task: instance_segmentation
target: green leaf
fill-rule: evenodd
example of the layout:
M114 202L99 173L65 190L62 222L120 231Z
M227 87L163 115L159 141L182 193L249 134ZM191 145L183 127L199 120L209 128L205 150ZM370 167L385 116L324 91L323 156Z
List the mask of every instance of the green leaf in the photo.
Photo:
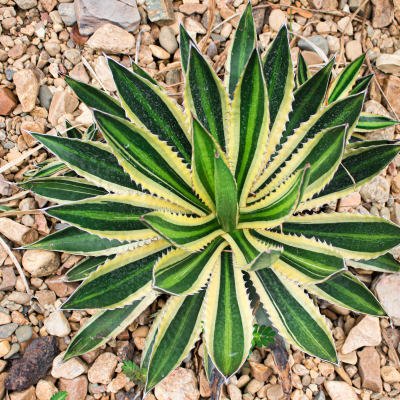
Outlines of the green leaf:
M100 256L98 257L93 257L87 258L72 268L67 271L65 277L68 282L71 282L83 280L90 276L91 273L97 270L98 267L106 262L110 257L110 259L114 257Z
M80 139L82 138L82 134L78 129L73 127L73 126L68 120L64 118L65 119L67 131L66 130L67 136L68 137L74 139Z
M394 159L400 150L400 145L382 145L378 146L365 147L347 151L344 155L341 164L331 180L325 188L319 193L315 195L313 199L300 206L298 210L303 210L321 206L335 200L346 197L358 190L373 179L376 176Z
M390 273L391 272L396 273L400 272L400 263L394 258L392 254L387 253L383 255L373 259L365 260L346 260L346 265L356 268L361 268L367 270Z
M197 45L188 32L187 32L182 23L180 23L179 26L180 51L182 69L185 76L187 73L188 68L190 51L190 47L193 46L197 48Z
M145 189L201 215L206 211L205 206L197 199L192 190L190 171L166 143L162 142L154 135L125 120L94 110L95 119L108 143L125 171L130 174L131 178Z
M145 214L155 210L165 209L177 212L185 210L173 204L146 194L134 194L125 194L127 195L110 194L76 202L52 207L46 209L46 213L51 216L78 227L90 233L111 239L117 239L123 241L127 241L153 239L157 236L154 232L150 230L141 222L140 217Z
M55 161L53 161L49 163L45 166L41 168L29 178L33 179L48 177L58 172L63 169L67 168L67 165L63 162L56 159L51 159Z
M367 288L354 276L349 271L345 271L335 275L330 279L322 283L315 285L310 285L306 287L307 290L320 298L345 308L350 309L359 313L377 316L386 316L386 312L382 307L379 302Z
M119 102L109 95L102 91L90 85L74 79L66 75L63 77L79 99L89 107L117 116L121 118L126 118L125 110L121 106Z
M113 260L108 260L86 279L62 306L61 309L65 310L88 309L108 309L122 307L140 299L151 293L152 274L152 270L156 262L168 245L165 241L159 240L117 256Z
M185 106L199 121L204 127L214 138L220 146L223 151L225 151L225 129L228 124L227 120L229 107L229 97L222 83L214 71L197 48L191 45L190 50L189 65L186 80L184 99Z
M286 124L289 119L289 114L292 109L294 81L294 74L287 29L286 25L282 25L276 37L268 49L263 61L263 68L265 80L267 87L269 101L270 127L269 143L267 149L268 155L272 155L276 147L280 142Z
M237 189L235 180L228 166L218 152L216 152L214 160L215 182L216 215L222 229L226 232L233 232L236 228L238 221Z
M271 245L283 247L283 251L279 259L271 267L291 280L307 285L313 283L317 283L327 279L333 274L345 268L343 257L338 251L324 243L319 242L313 239L308 239L302 236L300 237L288 235L284 235L279 233L259 230L261 231L252 231L252 235L257 239L267 243Z
M167 306L162 319L158 327L158 332L155 340L151 357L148 367L148 372L146 389L146 393L171 373L182 361L187 355L198 339L201 332L201 321L203 314L203 302L206 291L202 291L192 296L181 296L173 297L168 300Z
M122 242L116 239L111 240L97 236L81 230L75 227L67 227L67 228L49 235L30 245L23 247L26 249L39 249L65 252L74 254L99 256L102 255L108 255L126 252L128 250L132 250L137 246L137 242L131 243L126 241Z
M234 266L243 270L249 271L253 271L271 266L278 260L282 252L283 248L279 247L266 245L262 242L254 238L250 233L248 229L238 229L228 235L226 234L222 236L230 244L234 258Z
M132 181L129 175L124 172L123 168L119 165L117 160L112 153L109 147L101 143L63 138L48 135L32 134L34 138L42 143L52 152L61 159L72 169L79 175L85 178L96 185L104 188L109 191L113 191L118 193L135 192L139 190L139 186ZM34 178L40 177L35 175Z
M299 51L297 63L296 83L297 87L298 88L311 78L311 73L305 60L301 52Z
M393 248L397 246L400 240L400 227L389 221L384 218L368 215L341 213L333 213L329 214L316 214L303 216L291 217L283 225L283 232L298 235L303 235L308 238L314 237L319 240L331 244L338 249L344 258L361 259L367 259L376 257L384 254Z
M367 132L371 132L389 127L398 125L400 122L387 117L375 114L367 113L362 112L360 116L359 120L355 129L355 132L365 133Z
M83 137L84 140L90 141L94 141L96 137L98 131L96 126L93 122L87 129Z
M153 287L161 289L162 291L178 295L191 295L203 288L206 284L209 278L217 260L220 255L222 250L228 245L222 238L217 238L212 241L202 252L192 253L179 249L175 249L167 254L156 263L153 273L154 277Z
M177 152L179 157L183 159L190 165L192 148L188 135L184 115L181 109L177 106L176 102L157 86L151 83L146 79L132 72L111 58L108 58L108 62L122 105L131 121L138 126L146 129L158 137L170 147Z
M353 88L349 94L350 95L352 95L360 93L366 90L368 87L371 81L374 76L374 74L370 74L370 75L365 76L357 79L355 83Z
M115 337L134 321L142 312L154 302L158 294L152 292L141 300L134 301L131 305L116 309L99 311L90 318L82 327L73 338L63 358L63 362L78 356L94 350L106 343L111 339Z
M68 395L69 394L65 391L60 391L62 392L58 392L51 396L50 400L65 400Z
M256 36L257 38L252 11L251 2L249 2L246 7L241 16L231 43L230 48L225 65L226 74L224 83L230 96L232 98L241 75L245 67L256 44Z
M279 333L287 340L295 346L305 352L319 358L330 362L337 363L337 357L331 333L325 320L320 314L318 309L312 302L302 289L298 287L295 283L281 276L271 268L269 268L249 273L260 297L261 302L267 311L274 326L279 329Z
M54 202L62 204L94 197L106 195L108 192L102 188L91 183L84 179L74 178L65 178L58 177L54 178L31 179L28 181L18 185L18 186L28 190L34 191L37 195Z
M336 79L334 80L329 89L328 96L328 104L338 100L347 96L353 87L355 83L362 66L363 62L365 58L365 53L358 58L343 69Z
M216 217L212 214L206 217L196 218L186 215L176 214L160 211L156 211L145 215L140 219L154 231L174 246L190 252L195 252L200 250L213 240L224 233L220 226Z
M147 80L154 85L158 86L159 88L163 90L162 86L153 78L143 69L131 59L132 69L134 73Z
M298 171L289 178L273 192L262 200L247 207L240 209L238 229L265 229L272 228L280 224L288 218L296 209L300 200L300 196L308 182L306 181L308 177L306 171L310 168L305 168Z
M228 158L237 183L238 197L239 207L245 207L247 197L264 161L265 153L268 142L269 128L269 114L267 90L263 75L262 68L259 58L258 51L254 49L247 64L236 89L230 115L230 120L231 124L228 128L227 143Z
M252 332L252 314L243 278L242 272L233 267L232 253L228 252L222 252L221 258L221 262L214 271L210 281L205 302L204 322L205 336L208 352L213 362L222 375L226 377L230 377L239 369L246 359L251 348Z
M270 178L280 169L293 153L294 149L298 148L309 140L315 137L317 134L326 129L348 124L347 135L346 141L350 137L355 127L363 106L364 98L364 93L339 100L322 109L299 127L293 135L289 136L277 155L270 163L258 181L253 185L253 191L257 193L255 197L249 198L248 202L254 202L264 197L269 190L267 186L277 186L280 182L275 182Z

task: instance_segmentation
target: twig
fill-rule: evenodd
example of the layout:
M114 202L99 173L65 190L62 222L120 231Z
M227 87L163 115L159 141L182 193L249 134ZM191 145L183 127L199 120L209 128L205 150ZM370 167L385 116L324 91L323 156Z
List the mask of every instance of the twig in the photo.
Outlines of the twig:
M0 168L0 173L2 173L8 169L18 164L40 149L45 146L42 144L40 144L40 145L30 150L16 159L12 161Z
M0 214L0 218L12 216L19 216L29 214L31 215L36 214L43 214L43 211L39 210L25 210L23 211L9 211L1 213Z
M146 27L139 32L137 39L136 50L135 59L135 63L138 64L139 53L141 41L141 35L146 31Z
M346 66L346 62L344 56L344 36L347 29L352 23L353 20L360 10L367 4L369 0L364 0L358 8L351 14L350 19L348 23L345 27L342 32L341 39L341 45L338 61L341 61L341 58L343 58L343 60ZM336 67L336 73L338 73L339 64Z
M304 36L298 34L291 31L288 32L306 41L314 50L327 64L329 61L329 60L323 51L317 46Z
M209 0L209 10L208 8L209 16L209 22L207 31L205 36L198 45L201 52L204 52L205 47L213 29L212 27L214 22L215 14L215 0Z
M105 92L108 94L110 94L108 90L105 87L102 82L93 69L85 58L86 57L82 56L82 61L84 65L93 75L100 84Z
M29 285L24 274L21 266L14 255L9 247L0 236L0 243L3 247L12 260L18 271L20 275L25 287L28 294L32 297L33 297L32 293L29 287Z
M30 191L28 190L26 191L25 191L18 193L13 196L6 198L0 199L0 203L6 203L12 200L14 200L22 197L30 193Z

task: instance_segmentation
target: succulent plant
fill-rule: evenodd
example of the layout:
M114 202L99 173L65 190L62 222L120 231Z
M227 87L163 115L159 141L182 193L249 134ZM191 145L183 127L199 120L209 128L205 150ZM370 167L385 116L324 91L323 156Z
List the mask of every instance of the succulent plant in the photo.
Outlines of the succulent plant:
M348 270L347 266L387 272L400 271L399 265L388 252L400 243L400 228L386 219L360 212L324 212L324 207L357 191L385 169L398 153L400 146L383 141L367 141L359 134L398 124L389 118L361 113L370 76L357 79L365 57L355 60L336 76L333 70L334 58L312 76L300 53L295 74L289 44L287 27L283 25L261 60L257 44L250 1L238 24L226 63L224 84L184 28L180 28L181 63L185 79L184 108L178 105L158 82L134 62L132 71L109 57L108 62L117 89L118 99L84 83L65 77L75 94L92 110L96 126L81 139L79 131L71 126L68 137L31 134L57 156L69 176L60 177L32 176L20 185L58 204L45 209L46 214L71 225L26 247L94 256L86 259L66 274L67 281L84 281L62 306L62 310L99 309L74 337L65 355L65 360L97 348L125 329L162 294L170 295L154 321L147 338L140 367L148 371L146 391L151 390L181 363L202 333L210 360L223 377L229 377L240 368L248 356L253 337L253 304L260 296L261 308L272 324L287 341L303 351L333 363L338 361L330 329L310 295L364 314L386 316L385 311L369 290Z

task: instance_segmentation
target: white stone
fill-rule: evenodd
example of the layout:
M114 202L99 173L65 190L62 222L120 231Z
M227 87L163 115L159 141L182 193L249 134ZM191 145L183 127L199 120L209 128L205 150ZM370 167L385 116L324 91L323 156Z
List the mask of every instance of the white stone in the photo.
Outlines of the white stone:
M382 306L386 311L391 318L394 325L400 326L400 274L385 274L380 277L378 281L374 287L378 298Z
M53 365L52 369L51 374L54 378L58 378L73 379L79 376L88 372L88 367L79 357L75 357L65 362L62 362L62 358L63 358L66 352L64 351L57 356L53 361Z
M282 11L278 9L274 9L271 13L269 17L269 23L270 27L273 31L278 32L282 25L285 23L286 19L286 14Z
M116 89L113 78L112 73L108 65L107 60L104 56L100 56L97 60L96 66L95 67L95 71L97 75L101 82L107 90L112 91L116 91Z
M49 317L44 320L44 325L47 332L51 335L60 337L64 337L68 335L71 331L70 323L69 322L64 315L62 311L56 311L51 313Z
M324 385L328 393L332 400L358 400L358 397L354 390L350 385L345 382L333 381L326 381L325 380Z
M388 73L392 74L396 76L400 76L400 55L390 54L382 54L378 56L376 60L376 64L377 68L386 73Z

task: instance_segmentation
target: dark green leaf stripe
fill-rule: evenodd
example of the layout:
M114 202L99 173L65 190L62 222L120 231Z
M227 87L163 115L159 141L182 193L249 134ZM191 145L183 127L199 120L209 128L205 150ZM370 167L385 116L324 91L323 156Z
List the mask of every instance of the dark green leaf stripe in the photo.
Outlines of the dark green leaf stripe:
M300 51L298 55L297 66L296 81L297 87L299 87L305 83L305 82L311 78L311 74L309 69L301 52Z
M384 145L388 144L388 140L361 140L359 141L350 141L350 143L346 145L345 150L345 155L349 150L353 150L364 147L370 147ZM352 138L354 137L354 133L353 132ZM356 140L358 139L357 137Z
M190 51L190 47L191 45L197 47L196 43L195 42L189 34L184 27L182 23L180 23L179 28L180 47L181 63L183 72L186 77L188 67Z
M226 88L227 86L228 93L232 98L240 77L248 61L256 43L256 34L252 11L251 3L248 3L240 19L233 38L225 67L227 73L225 83Z
M160 382L181 363L182 359L187 356L189 350L193 347L201 332L201 319L203 314L202 306L205 294L205 291L201 291L193 296L179 297L175 297L168 302L167 309L160 324L159 329L149 364L146 388L146 392L150 391L154 386Z
M196 47L190 46L190 52L189 65L185 90L185 104L198 119L204 127L215 139L219 144L224 152L225 150L225 121L227 117L227 109L228 97L224 87L210 66Z
M79 281L88 278L92 272L96 271L99 266L105 263L108 259L113 257L101 256L97 257L91 257L87 258L66 272L65 279L69 282Z
M64 162L63 162L56 159L52 159L56 161L54 161L48 164L39 170L35 173L32 175L31 179L41 178L50 176L61 170L68 167L67 166Z
M355 83L353 88L349 94L350 95L352 95L360 93L366 90L368 87L374 75L375 74L371 74L364 77L358 78Z
M357 132L365 133L366 132L372 132L376 130L398 125L400 122L384 116L374 114L366 113L361 113L360 117L355 130Z
M67 136L68 137L74 139L74 138L79 139L83 138L82 137L82 133L76 128L74 128L72 124L66 119L65 119L67 131L66 130Z
M319 310L314 306L308 296L294 283L279 276L270 268L265 269L249 273L262 302L269 315L274 326L278 328L281 335L287 340L303 351L321 359L337 363L337 358L335 349L330 331L323 317L319 314Z
M172 251L157 263L154 270L154 286L164 291L178 295L183 295L192 294L198 291L205 286L218 257L223 248L228 244L221 238L216 238L202 252L196 253L191 253L178 249Z
M305 203L302 209L306 209L320 206L326 204L339 198L343 198L358 190L373 179L377 175L394 159L400 150L400 145L381 145L379 146L364 147L355 150L351 150L345 153L341 164L329 184L309 202Z
M115 157L109 150L107 146L96 143L57 137L47 135L33 134L34 138L42 143L52 152L80 175L110 191L115 191L121 193L125 193L129 190L138 192L139 188L131 179L129 175L125 173Z
M328 104L329 104L345 96L349 93L353 86L356 80L365 58L365 54L364 54L350 64L345 68L342 71L333 83L329 91L329 95Z
M73 203L47 208L46 213L51 216L88 231L110 239L129 240L141 240L153 238L155 235L150 231L146 227L140 220L141 215L154 211L155 207L154 204L145 207L146 201L144 197L141 203L129 202L129 197L122 195L108 195Z
M326 279L331 275L345 268L343 258L340 253L329 246L311 239L287 235L265 231L252 231L252 234L255 238L273 245L283 247L283 251L281 256L277 262L272 267L290 279L305 284L320 282Z
M283 232L299 235L303 235L308 238L314 237L335 247L340 251L344 258L365 259L372 258L385 253L394 247L396 247L400 241L400 228L386 219L370 215L353 214L345 213L332 213L330 214L316 214L308 216L298 217L291 217L283 225Z
M142 187L171 201L179 200L188 208L192 205L193 210L206 210L205 206L196 197L187 181L188 170L178 157L172 158L173 153L168 146L149 133L122 119L106 114L95 111L94 116L103 134L123 167L132 177L135 181L140 183ZM170 151L171 157L169 155L166 151ZM163 154L159 152L165 150Z
M368 289L354 276L350 272L346 271L337 274L330 279L322 283L315 285L310 285L306 288L310 293L314 294L320 298L343 307L360 313L377 316L385 316L386 313L378 301Z
M215 365L224 377L229 377L237 371L247 357L251 345L252 335L252 318L250 304L247 296L244 282L242 272L233 267L232 252L222 252L221 259L221 267L216 269L212 276L207 293L205 304L204 323L206 344L210 355Z
M164 212L156 211L145 215L140 219L166 240L176 246L191 251L198 251L214 239L224 233L214 215L210 215L203 218L196 218L185 215L180 215Z
M294 86L293 77L293 67L291 61L291 56L288 38L288 33L286 25L283 25L280 29L274 40L268 50L263 60L263 69L268 92L269 103L270 123L271 130L282 108L288 100L286 97L288 94L288 85ZM285 115L285 123L287 119Z
M235 177L237 184L238 201L241 207L246 205L246 199L263 161L268 140L269 126L267 91L257 49L254 49L239 82L232 105L231 117L233 129L232 136L228 136L229 140L228 158L235 160Z
M137 243L131 243L127 241L122 241L115 239L111 240L97 236L81 230L75 227L67 227L67 228L47 236L32 244L24 247L27 249L41 249L45 250L67 252L67 253L87 255L108 255L112 254L123 253L136 247Z
M125 110L121 106L119 102L104 92L90 85L74 79L66 75L65 74L64 78L68 84L72 89L79 99L89 107L100 110L104 112L112 114L117 116L121 118L126 118Z
M108 192L102 188L90 183L84 179L74 178L62 178L56 177L54 178L32 179L25 183L19 184L19 187L33 191L40 196L49 200L60 203L66 203L85 199L97 196L106 195Z
M237 225L238 219L237 189L235 180L228 166L218 153L214 158L215 188L216 212L217 218L222 229L226 232L231 232L235 230Z
M146 296L143 300L134 301L131 305L111 310L100 311L91 317L73 338L62 360L67 361L75 357L96 349L110 340L110 338L114 338L136 319L151 303L156 297L153 291L153 295Z
M107 261L105 265L92 274L83 283L70 297L61 308L65 310L80 309L106 309L124 306L133 302L150 293L151 289L152 273L152 269L155 263L162 255L164 251L159 251L139 260L131 261L134 257L135 251L116 256L113 260ZM108 265L113 265L113 269L108 270Z
M350 144L358 142L367 142L366 138L362 135L358 133L353 132L352 136L349 138L349 142Z
M129 118L135 123L140 126L142 125L152 133L158 136L160 140L165 142L176 151L180 157L190 164L192 148L187 136L182 112L167 94L159 89L158 84L156 87L146 79L142 78L121 65L109 57L108 62L120 98ZM177 119L178 114L181 114L181 121Z
M383 255L373 259L365 260L347 260L346 263L349 266L356 268L361 268L367 270L377 271L382 272L396 272L394 273L400 272L400 263L394 258L392 254L387 253Z

